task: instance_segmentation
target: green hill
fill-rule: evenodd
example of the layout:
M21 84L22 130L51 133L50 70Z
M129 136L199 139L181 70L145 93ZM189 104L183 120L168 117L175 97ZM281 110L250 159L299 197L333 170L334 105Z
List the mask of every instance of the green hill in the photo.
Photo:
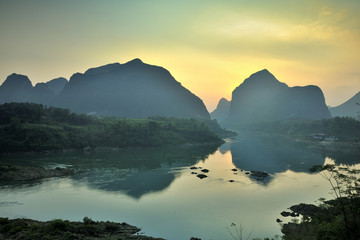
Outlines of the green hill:
M67 149L82 149L86 147L94 148L99 147L121 148L126 147L157 147L174 145L195 144L220 144L224 142L203 123L193 119L158 118L148 119L97 118L81 114L72 113L66 109L51 107L46 107L40 104L28 103L7 103L0 106L0 152L17 152L58 150Z

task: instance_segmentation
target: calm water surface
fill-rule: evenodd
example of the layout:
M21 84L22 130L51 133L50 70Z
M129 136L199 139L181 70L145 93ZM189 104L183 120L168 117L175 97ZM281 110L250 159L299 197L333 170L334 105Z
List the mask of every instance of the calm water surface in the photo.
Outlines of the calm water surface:
M252 232L251 238L260 237L271 237L281 234L279 225L275 220L281 217L280 212L297 203L313 203L321 197L331 198L329 184L318 174L309 174L307 170L313 165L328 162L351 165L358 163L360 154L353 149L347 150L332 150L327 147L316 147L289 141L276 137L241 134L237 139L230 140L219 148L209 147L193 147L173 149L134 149L90 154L76 153L53 155L33 155L2 158L0 162L42 166L52 168L57 166L74 168L76 172L74 176L66 178L55 178L36 182L12 184L0 182L0 216L12 218L24 217L42 220L50 220L58 218L81 221L85 215L95 220L123 222L142 227L142 232L148 235L174 240L186 240L193 236L208 239L232 239L227 229L233 223L243 226L245 236ZM271 175L263 181L252 179L245 173L250 170L265 171ZM200 169L190 170L192 166L208 169L207 178L199 179L192 172L200 173ZM237 168L237 173L231 170Z

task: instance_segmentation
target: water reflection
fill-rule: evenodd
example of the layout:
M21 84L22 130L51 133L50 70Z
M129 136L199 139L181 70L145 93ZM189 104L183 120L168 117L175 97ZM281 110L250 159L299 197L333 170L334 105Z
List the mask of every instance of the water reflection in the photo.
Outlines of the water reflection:
M58 166L71 167L77 171L71 178L55 178L33 183L10 185L0 187L0 215L6 217L26 217L42 220L61 218L79 221L86 215L95 220L125 222L142 227L147 235L169 239L189 239L196 236L202 239L231 239L226 229L231 223L242 224L247 234L253 230L252 238L261 237L271 237L280 233L280 227L275 220L281 217L280 212L292 205L301 202L312 203L321 197L330 198L328 184L319 174L309 174L307 170L311 165L324 163L326 157L330 156L338 163L359 162L359 151L318 145L293 142L272 136L255 136L240 134L237 138L227 142L216 151L217 147L196 147L161 149L130 149L111 152L99 152L88 155L81 153L30 155L2 158L0 162L43 166L51 168ZM251 170L268 171L271 176L269 184L252 180L245 172ZM202 169L208 169L207 178L201 179L190 173L196 170L199 174ZM195 170L190 169L190 166L202 167ZM238 171L232 171L236 166Z
M116 151L105 151L86 154L80 152L64 154L23 155L1 159L2 163L42 166L47 168L62 167L71 167L77 172L71 177L73 185L87 185L89 188L111 192L121 192L133 198L138 199L149 193L165 191L181 173L191 174L180 170L196 165L207 159L209 155L215 152L218 146L193 146L189 147L154 149L143 149L135 148ZM227 169L228 175L223 178L232 182L236 174L247 176L252 181L262 185L268 185L273 179L274 174L288 171L308 173L308 169L315 165L324 164L326 157L330 157L338 164L354 164L359 162L359 151L353 148L335 148L330 145L323 145L292 141L286 138L272 135L257 135L245 133L241 133L234 139L229 139L219 148L219 152L224 155L230 154L232 163L237 168L245 171L231 172L231 168ZM262 179L252 178L251 174L247 175L248 171L255 171L266 172L271 175ZM36 182L11 184L12 188L41 184L41 180ZM216 169L211 169L210 174L205 173L210 177L214 176ZM4 181L1 185L8 185Z
M140 198L144 195L152 192L163 191L174 181L177 176L176 168L182 168L194 165L200 161L204 160L211 154L215 152L218 146L208 146L197 146L173 148L149 149L134 148L117 151L107 151L97 152L90 154L76 153L52 155L31 155L24 157L3 160L2 162L10 164L14 162L18 164L41 166L47 168L53 168L59 166L66 166L75 169L75 173L72 177L74 185L85 184L92 188L107 191L120 191L134 198ZM41 184L40 180L31 184Z
M335 164L340 165L340 164L349 165L355 165L359 163L360 161L360 149L357 147L353 146L349 146L345 148L333 148L329 147L325 149L321 149L324 155L325 155L333 160Z
M295 172L306 172L314 165L324 164L325 157L320 153L313 151L302 143L292 142L280 137L270 136L262 135L264 136L259 136L247 134L242 134L237 137L236 142L231 143L231 150L233 162L238 168L245 170L265 171L271 174L283 172L287 170L291 170Z
M332 143L323 144L319 142L315 142L293 141L287 137L273 135L241 133L237 137L235 141L225 144L224 151L229 147L232 155L232 161L237 168L249 171L263 171L272 174L284 172L288 170L296 172L307 172L312 166L324 164L326 157L328 157L334 160L336 164L341 164L352 165L358 163L360 159L360 150L349 145L330 144Z

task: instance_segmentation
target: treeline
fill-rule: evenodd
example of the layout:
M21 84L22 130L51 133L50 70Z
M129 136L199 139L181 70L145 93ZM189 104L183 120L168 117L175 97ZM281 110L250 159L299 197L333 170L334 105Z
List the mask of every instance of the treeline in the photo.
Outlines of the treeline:
M352 118L348 117L335 117L335 118L319 120L315 121L281 121L258 123L250 125L243 126L240 128L249 130L265 132L293 135L303 136L307 136L311 134L323 134L327 136L333 136L337 138L341 141L360 141L360 122Z
M128 119L106 118L98 118L85 115L72 113L68 110L52 107L46 107L40 104L26 103L7 103L0 106L0 152L16 152L39 151L70 149L82 149L88 146L92 148L101 147L156 147L183 144L205 144L210 143L219 144L223 141L203 123L193 119L158 118L146 119Z
M0 105L0 124L7 124L11 122L30 123L34 123L41 124L39 123L48 124L65 123L82 126L90 124L93 122L93 118L84 114L78 114L72 113L67 109L58 108L54 107L46 107L41 104L29 103L7 103Z

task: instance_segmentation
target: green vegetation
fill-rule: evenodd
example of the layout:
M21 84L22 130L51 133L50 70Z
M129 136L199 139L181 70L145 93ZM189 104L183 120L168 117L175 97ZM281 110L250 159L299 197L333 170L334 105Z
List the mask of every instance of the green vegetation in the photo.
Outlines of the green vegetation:
M115 147L119 148L128 147L154 147L187 144L220 144L222 141L217 135L209 130L205 123L192 119L159 118L145 119L96 118L81 114L70 113L70 110L51 107L46 107L40 104L26 103L7 103L0 106L0 152L13 152L42 151L68 149L82 149L88 146L92 148L99 147Z
M27 219L16 219L10 220L6 218L0 218L0 239L10 239L8 240L16 239L31 240L35 239L52 240L94 239L106 239L110 240L114 239L139 239L137 240L146 239L159 239L136 234L142 229L124 223L104 222L96 222L87 217L85 217L82 222L72 222L65 220L56 219L48 222L43 222Z
M337 138L341 141L360 141L360 122L352 118L346 117L335 117L335 118L319 120L315 121L283 121L267 122L242 126L241 129L245 129L249 130L273 133L301 136L305 137L311 134L323 134L326 136L333 136Z
M295 222L284 224L282 230L284 234L283 239L288 240L306 239L313 240L355 240L360 239L360 178L359 176L360 170L351 169L347 167L337 167L333 165L327 165L323 166L315 166L310 170L313 172L319 172L329 183L336 198L334 200L326 201L321 198L322 204L318 206L303 204L297 205L290 208L296 213L303 215L303 220L299 223Z
M234 137L238 134L235 132L234 132L221 128L218 123L216 119L212 120L199 120L203 123L209 128L209 130L213 132L221 138L227 138Z

